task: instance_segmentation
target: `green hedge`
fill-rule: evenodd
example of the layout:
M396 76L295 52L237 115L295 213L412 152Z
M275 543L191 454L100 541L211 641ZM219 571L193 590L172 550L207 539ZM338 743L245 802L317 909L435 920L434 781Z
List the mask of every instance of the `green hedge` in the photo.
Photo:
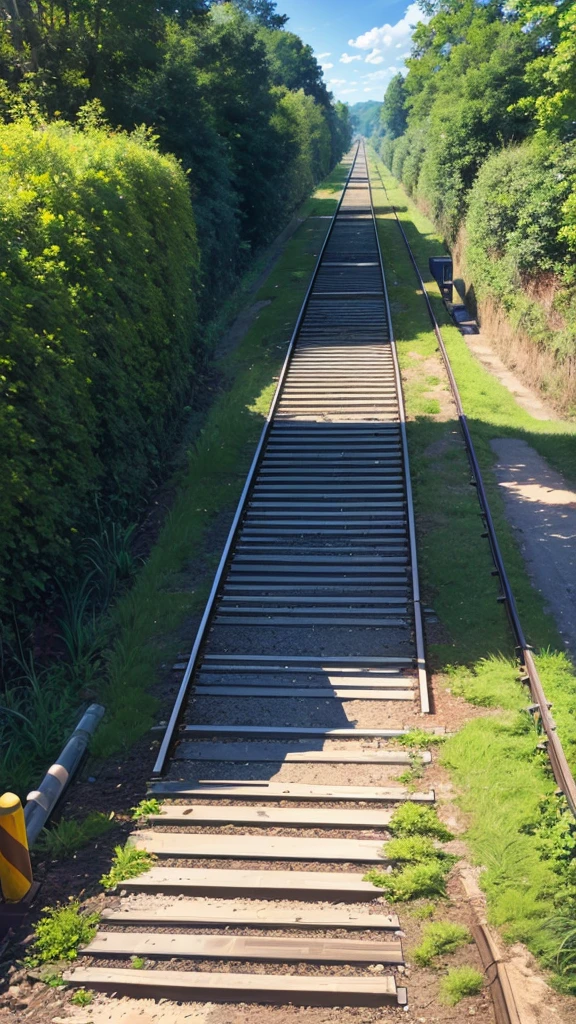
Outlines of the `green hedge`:
M494 152L482 165L469 195L466 223L466 259L478 298L490 296L500 301L514 327L523 330L535 341L554 351L560 360L576 353L576 293L574 269L574 246L567 230L571 197L576 194L576 143L567 143L557 148L551 148L536 140ZM547 285L550 296L547 304L539 300L537 290L529 288L537 282Z
M76 541L94 518L99 494L119 496L126 508L161 462L168 427L189 387L198 353L195 290L198 268L196 233L186 177L175 159L159 155L144 137L93 130L81 132L62 122L40 127L25 121L0 127L0 611L32 606L50 577L68 572L75 558Z

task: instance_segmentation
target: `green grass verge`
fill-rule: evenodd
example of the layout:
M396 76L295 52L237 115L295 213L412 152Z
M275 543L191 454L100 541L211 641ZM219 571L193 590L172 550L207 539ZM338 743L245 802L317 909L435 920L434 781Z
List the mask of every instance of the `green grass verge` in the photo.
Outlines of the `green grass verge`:
M442 756L461 794L460 802L468 822L468 843L475 861L485 867L481 883L487 894L491 918L510 940L522 939L549 966L560 970L557 984L576 991L576 973L557 959L563 935L562 928L548 926L550 919L576 905L576 872L573 868L575 840L573 820L555 794L555 784L533 723L523 709L529 702L528 691L521 686L514 656L514 642L503 606L497 602L498 591L487 541L481 538L482 524L457 421L448 414L436 416L428 404L447 383L443 373L433 369L437 343L389 202L396 206L440 322L483 473L502 551L526 633L537 652L537 663L569 760L576 767L576 677L552 618L546 614L540 594L531 586L514 534L507 521L493 469L492 438L513 437L527 441L570 480L576 480L576 425L535 420L519 406L512 395L478 363L449 319L428 269L428 256L444 252L440 236L382 164L371 155L371 165L382 173L389 199L374 177L374 195L400 361L407 383L405 391L408 414L412 417L408 430L419 539L419 557L425 600L433 605L442 625L429 649L430 662L452 691L479 706L496 709L487 717L471 721L444 745Z
M171 461L176 497L156 543L143 567L130 553L129 542L135 528L104 520L102 537L91 549L86 577L75 593L64 595L65 618L60 627L68 649L64 657L40 664L22 648L0 700L2 714L0 769L2 787L23 795L35 786L60 749L77 719L81 701L97 700L106 705L106 717L96 735L91 752L100 757L127 749L151 727L158 708L152 691L162 669L183 646L191 645L199 612L204 604L218 559L275 386L275 381L329 221L309 218L333 214L348 169L339 165L297 213L300 223L263 286L255 289L270 259L270 251L260 254L216 318L205 327L208 351L213 351L211 380L218 375L219 387L214 401L190 410L188 424ZM240 344L218 357L217 344L236 315L256 302L260 304Z
M251 300L255 303L270 303L261 309L237 348L216 366L224 376L225 386L211 407L204 424L187 451L185 468L180 473L175 501L154 548L130 591L118 601L112 615L116 639L108 654L107 684L100 696L108 712L94 739L93 753L100 757L128 747L152 725L156 702L151 691L161 663L177 653L181 628L205 603L224 540L225 529L193 580L188 568L206 549L209 532L220 520L231 521L275 388L275 382L329 222L306 219L295 232L268 278ZM346 172L340 164L299 213L305 217L333 214Z

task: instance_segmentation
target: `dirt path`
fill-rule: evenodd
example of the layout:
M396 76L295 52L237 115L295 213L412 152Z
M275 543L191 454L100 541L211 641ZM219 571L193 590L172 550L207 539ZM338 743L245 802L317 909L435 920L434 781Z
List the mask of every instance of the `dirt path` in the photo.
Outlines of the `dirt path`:
M533 584L543 595L556 621L565 644L572 656L576 658L576 492L570 489L561 474L550 467L546 460L524 441L515 439L495 439L490 443L499 460L495 467L496 476L504 495L506 516L517 533L520 548Z
M506 365L492 346L489 337L485 334L481 333L477 335L464 335L464 339L469 349L479 362L509 390L521 407L537 420L559 420L560 418L554 410L541 399L535 390L529 387L510 369Z

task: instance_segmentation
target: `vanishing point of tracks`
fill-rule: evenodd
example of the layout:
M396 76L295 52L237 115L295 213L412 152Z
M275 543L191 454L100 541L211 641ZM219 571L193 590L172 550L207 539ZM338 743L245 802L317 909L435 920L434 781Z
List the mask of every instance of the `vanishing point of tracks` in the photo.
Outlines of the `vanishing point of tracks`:
M410 758L393 740L429 710L402 394L364 148L360 144L350 159L350 172L297 323L275 397L231 531L158 759L149 794L163 801L160 813L149 815L147 830L135 832L134 843L159 857L152 870L122 884L123 899L106 912L97 936L84 952L92 960L66 975L69 982L93 989L189 1001L289 1003L311 1006L372 1006L405 1004L407 997L398 969L404 962L397 917L383 904L382 891L362 878L372 865L386 865L386 827L395 804L403 800L434 801L434 792L408 793L394 778ZM147 959L144 970L130 966L134 955Z

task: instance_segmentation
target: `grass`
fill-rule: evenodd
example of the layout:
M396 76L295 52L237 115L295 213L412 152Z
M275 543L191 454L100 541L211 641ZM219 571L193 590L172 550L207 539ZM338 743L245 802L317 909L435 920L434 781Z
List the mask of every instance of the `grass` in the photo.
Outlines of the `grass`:
M404 902L419 899L437 899L446 897L446 879L452 863L442 863L439 859L427 862L408 864L400 870L389 873L383 873L374 868L364 876L365 880L380 888L384 891L389 902Z
M107 654L107 682L101 695L108 713L94 740L93 752L100 757L128 748L152 725L156 704L151 692L161 664L178 652L178 632L204 606L216 561L208 558L192 582L188 568L201 551L211 551L210 530L229 526L275 387L275 381L327 227L325 221L304 221L287 244L284 253L252 301L270 303L261 309L238 347L216 364L224 380L223 389L212 405L201 430L186 450L184 465L178 476L176 499L149 558L137 576L132 588L123 596L112 614L116 640ZM304 208L302 215L332 213L345 171L340 166ZM219 553L221 539L214 544Z
M454 837L440 820L434 807L428 807L408 801L398 806L393 813L389 825L389 831L396 837L427 837L443 841L450 841Z
M146 818L150 815L156 815L160 813L162 804L155 798L144 798L138 805L131 808L133 820L138 821Z
M440 988L441 1001L448 1005L453 1006L457 1004L465 997L479 994L483 989L484 977L480 972L468 965L451 969L441 983Z
M127 749L152 726L158 705L151 691L165 662L171 660L189 632L206 599L222 541L221 532L231 520L275 386L275 382L328 222L304 220L295 232L265 284L254 293L255 283L265 269L269 254L261 253L228 301L205 329L208 350L212 352L232 320L249 303L268 303L260 309L236 350L214 359L209 371L221 382L209 411L190 411L189 422L175 464L176 499L145 565L132 552L135 523L122 527L102 515L99 536L86 541L80 548L87 575L75 590L61 594L64 611L58 630L66 655L40 668L22 645L13 653L11 678L0 696L0 781L3 788L26 796L54 759L78 717L82 701L97 699L106 706L106 716L93 741L92 752L101 758ZM302 218L333 213L346 171L340 164L297 213Z
M443 632L429 647L430 664L448 689L479 707L491 709L489 716L474 719L443 745L442 756L461 794L460 803L468 824L467 838L473 860L486 868L480 882L487 894L490 918L509 940L522 940L550 967L560 966L559 954L576 906L576 878L570 865L575 850L566 849L574 837L575 822L555 795L555 784L545 755L538 749L539 735L525 709L530 693L520 684L512 636L503 606L497 602L498 590L487 542L481 538L482 523L457 422L446 409L441 419L422 408L432 374L439 377L435 338L393 215L382 188L374 188L383 251L387 254L387 275L401 367L411 381L407 391L410 454L419 538L419 559L425 602L434 606ZM380 163L387 190L412 246L444 336L483 473L502 552L526 633L535 650L538 667L568 759L576 767L576 677L554 622L545 609L542 596L532 587L515 536L507 521L493 468L495 459L489 442L498 437L520 438L530 444L572 483L576 480L576 424L536 420L523 410L506 388L477 362L457 329L450 322L428 268L428 257L444 251L439 234ZM559 984L576 991L576 970L566 962Z
M442 744L446 740L444 736L432 734L422 729L413 729L402 735L395 738L394 742L405 747L410 747L416 750L428 750L430 746Z
M414 836L402 836L398 838L390 840L386 845L386 856L390 861L409 862L422 862L432 860L437 854L437 850L432 840L427 836L416 835Z
M88 944L95 935L99 919L98 913L89 914L81 913L79 901L71 901L66 905L44 909L44 915L36 924L35 938L30 952L25 961L27 966L34 967L44 964L76 959L79 946Z
M430 923L424 927L421 944L412 951L411 957L418 966L428 966L438 957L453 953L463 946L471 942L472 938L467 928L461 925L450 922L439 921Z
M51 828L43 830L36 844L39 851L54 859L64 858L72 855L79 849L103 835L115 826L114 815L100 812L92 812L82 820L62 818L56 825Z
M134 846L128 841L123 847L119 846L115 847L114 856L110 871L104 875L100 880L105 889L109 890L114 888L121 882L138 876L149 870L154 865L155 856Z
M449 840L453 837L438 819L435 809L409 802L396 807L388 827L394 838L385 845L386 858L401 865L386 873L373 868L364 878L385 891L389 902L402 902L426 898L444 898L446 894L446 879L456 859L446 854L434 844L433 839Z
M84 989L77 989L71 997L71 1003L76 1006L82 1007L89 1006L93 1000L93 995L92 991Z

